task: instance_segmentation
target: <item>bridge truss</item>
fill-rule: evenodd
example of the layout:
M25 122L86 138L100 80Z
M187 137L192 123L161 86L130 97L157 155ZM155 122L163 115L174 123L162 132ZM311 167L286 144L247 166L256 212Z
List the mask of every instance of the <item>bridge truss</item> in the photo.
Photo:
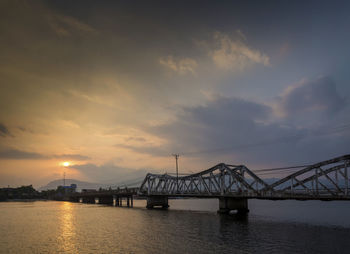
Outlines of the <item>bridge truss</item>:
M195 174L178 177L166 174L147 174L139 189L138 194L146 196L154 195L200 197L233 197L269 199L321 199L326 200L339 199L350 200L349 178L348 169L350 165L350 155L346 155L311 165L304 168L290 175L271 184L268 184L255 173L243 165L230 165L221 163L211 168Z
M301 197L313 199L350 199L349 178L348 170L350 165L350 155L346 155L339 157L314 164L304 168L270 185L262 191L268 191L277 197L291 196L296 198Z

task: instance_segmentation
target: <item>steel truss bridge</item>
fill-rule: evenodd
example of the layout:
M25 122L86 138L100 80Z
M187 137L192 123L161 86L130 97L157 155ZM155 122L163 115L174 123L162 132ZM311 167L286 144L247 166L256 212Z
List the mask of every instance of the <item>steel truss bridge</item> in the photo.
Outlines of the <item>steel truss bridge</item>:
M258 199L279 200L286 199L309 200L350 200L349 174L348 170L350 166L350 154L349 154L306 166L301 169L283 178L272 183L268 183L258 176L261 171L254 172L243 165L230 165L222 163L201 172L189 175L178 177L167 174L147 174L139 188L128 188L113 190L88 193L77 193L69 195L68 200L75 202L93 203L108 204L117 206L121 206L124 198L128 207L133 207L133 198L147 198L147 208L159 207L168 208L168 197L219 198L219 208L218 212L227 213L234 209L239 213L245 214L249 211L247 199Z
M213 198L226 197L252 199L270 199L274 200L279 199L316 200L350 200L349 177L348 170L350 166L350 154L349 154L307 166L298 171L287 176L273 183L268 184L250 169L243 165L231 165L220 163L213 167L198 173L190 175L178 177L165 174L147 174L137 193L142 196L194 197Z

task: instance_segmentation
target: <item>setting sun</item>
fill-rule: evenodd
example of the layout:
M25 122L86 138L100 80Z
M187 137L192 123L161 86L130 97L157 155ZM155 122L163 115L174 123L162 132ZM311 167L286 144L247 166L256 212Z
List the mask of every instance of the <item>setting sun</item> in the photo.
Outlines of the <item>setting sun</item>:
M64 167L68 167L70 164L70 163L66 161L67 162L64 162L62 163Z

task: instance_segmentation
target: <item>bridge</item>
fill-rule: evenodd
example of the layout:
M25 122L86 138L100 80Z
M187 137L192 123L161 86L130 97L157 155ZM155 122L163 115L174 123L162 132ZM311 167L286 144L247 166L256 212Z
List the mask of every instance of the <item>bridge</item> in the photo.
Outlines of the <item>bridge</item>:
M119 206L123 206L123 200L126 200L126 207L133 207L133 202L134 196L138 196L137 195L139 188L129 188L119 188L115 190L88 191L87 192L75 193L70 194L67 198L68 201L77 202L87 203L96 204L94 203L102 204Z
M350 154L306 166L299 170L275 182L268 184L258 176L259 172L254 172L243 165L231 165L222 163L218 164L211 168L194 174L178 177L167 174L147 174L140 187L136 189L128 189L121 191L114 190L107 193L75 194L74 198L83 198L88 196L101 199L103 203L111 203L111 199L116 200L119 206L119 200L126 197L128 205L134 195L138 197L147 199L147 208L159 207L168 208L168 198L184 197L203 198L215 198L219 199L219 208L218 212L225 213L235 209L238 213L248 213L248 199L287 200L285 199L306 200L322 200L326 201L335 200L350 200L349 178L348 169L350 165Z

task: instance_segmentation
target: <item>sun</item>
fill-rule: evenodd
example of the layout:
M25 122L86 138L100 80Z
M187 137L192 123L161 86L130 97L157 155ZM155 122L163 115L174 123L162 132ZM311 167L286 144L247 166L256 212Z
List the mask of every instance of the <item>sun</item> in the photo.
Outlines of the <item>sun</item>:
M62 164L64 167L68 167L70 164L70 162L66 161L67 162L63 162Z

